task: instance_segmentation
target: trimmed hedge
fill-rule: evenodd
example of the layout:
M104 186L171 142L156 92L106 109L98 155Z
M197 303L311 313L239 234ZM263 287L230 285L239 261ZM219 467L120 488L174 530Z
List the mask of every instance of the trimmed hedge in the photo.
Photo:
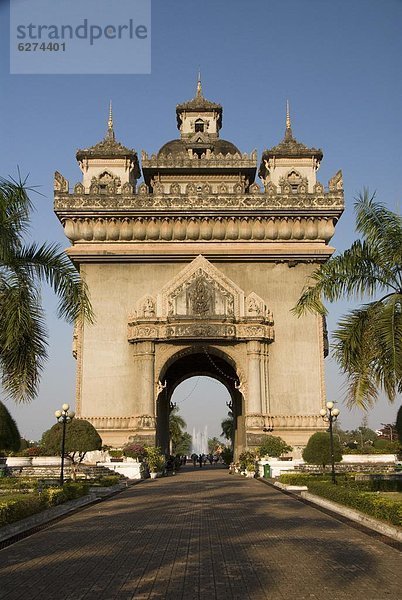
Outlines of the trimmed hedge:
M279 478L280 483L288 485L304 485L308 486L312 481L331 481L331 474L319 474L297 473L282 473ZM337 479L343 480L342 482L346 480L346 473L341 475L337 475Z
M38 480L34 478L12 477L5 477L0 479L0 490L4 490L6 491L10 490L21 491L31 491L32 489L36 490L38 486Z
M372 492L362 491L356 487L339 485L335 485L322 481L312 481L311 478L307 485L310 492L327 499L360 511L377 519L392 523L393 525L402 526L402 501L396 499L383 497Z
M9 499L2 501L0 498L0 526L2 526L15 522L39 512L40 512L46 508L46 502L38 495L30 495L23 498L19 497L13 499Z
M112 475L108 476L103 476L98 479L94 481L90 482L91 486L109 487L118 484L122 479L123 478L119 475Z
M87 494L89 489L87 484L77 483L67 483L61 488L45 488L41 494L35 493L24 496L20 495L13 498L8 497L2 500L0 495L0 527L20 520L42 511L46 509L63 503L69 500L75 499Z
M376 491L393 492L402 492L402 478L396 479L371 478L366 480L359 480L355 481L351 479L347 481L347 487L353 488L361 491L378 492Z

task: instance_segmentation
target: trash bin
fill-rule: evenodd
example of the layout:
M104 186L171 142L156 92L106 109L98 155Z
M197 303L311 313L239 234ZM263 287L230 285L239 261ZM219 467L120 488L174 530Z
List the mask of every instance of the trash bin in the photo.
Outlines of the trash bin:
M270 478L271 476L271 469L269 464L264 464L263 466L264 470L264 474L263 477L266 478Z

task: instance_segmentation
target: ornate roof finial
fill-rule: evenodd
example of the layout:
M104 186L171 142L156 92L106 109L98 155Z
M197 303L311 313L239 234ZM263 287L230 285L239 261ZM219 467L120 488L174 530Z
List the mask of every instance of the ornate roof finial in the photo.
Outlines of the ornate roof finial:
M289 100L287 100L286 105L286 129L291 129L290 111L289 108Z
M293 136L291 126L290 111L289 104L289 100L287 100L286 103L286 125L285 136L285 140L289 140L293 139Z
M107 137L110 139L115 139L115 137L113 125L112 103L111 99L110 101L109 108L108 128Z
M201 74L200 67L198 71L197 88L196 97L202 97L202 91L201 78Z

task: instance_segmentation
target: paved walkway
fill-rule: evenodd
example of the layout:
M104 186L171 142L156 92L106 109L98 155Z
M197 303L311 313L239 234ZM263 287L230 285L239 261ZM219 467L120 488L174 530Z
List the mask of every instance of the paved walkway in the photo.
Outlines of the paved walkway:
M264 600L301 599L332 600L396 600L401 598L400 576L402 569L401 554L396 550L355 529L260 482L229 475L226 470L212 467L197 469L188 466L177 476L142 483L109 500L86 509L1 551L0 556L0 598L8 600L132 600L158 599L185 600Z

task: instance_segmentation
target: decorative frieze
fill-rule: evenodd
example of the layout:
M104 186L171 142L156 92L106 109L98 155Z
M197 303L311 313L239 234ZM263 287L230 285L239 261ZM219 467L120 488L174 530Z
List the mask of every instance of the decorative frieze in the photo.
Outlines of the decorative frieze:
M250 324L246 323L234 324L230 324L219 322L209 322L191 321L191 322L164 324L157 323L153 324L143 324L136 322L130 322L128 325L128 341L132 343L144 340L157 340L188 339L220 339L246 341L251 340L274 341L274 331L273 327L263 324Z
M147 429L152 430L156 427L155 417L150 415L140 415L138 416L81 416L80 418L87 420L98 430L142 430Z
M241 154L240 153L230 154L215 153L203 154L199 157L193 153L182 156L174 155L171 153L164 154L164 153L158 155L154 154L148 155L147 151L142 151L141 159L142 169L154 169L174 166L176 168L190 168L194 170L209 168L213 167L214 169L222 167L227 168L227 167L256 168L257 160L257 153L254 149L250 154L245 153Z
M280 210L291 209L344 209L343 193L335 188L328 192L294 194L285 186L282 195L275 186L268 186L266 190L262 192L257 183L250 188L251 193L241 193L227 194L223 193L211 194L204 190L197 193L194 185L194 192L180 195L165 194L157 193L151 194L145 184L140 184L137 195L127 191L127 186L123 186L121 194L98 194L94 193L84 194L79 183L74 187L74 194L69 194L64 180L56 184L63 189L55 190L55 197L54 208L56 212L83 210L135 210L142 209L151 210L198 209L216 210L221 209L276 209Z
M272 434L275 435L275 430L280 429L322 429L322 419L320 415L287 415L265 414L248 414L245 418L246 430L257 430L266 429L272 431Z
M62 218L65 234L72 242L95 242L120 241L124 242L141 241L245 241L249 240L264 241L287 241L316 240L328 242L333 235L337 218L331 217L303 217L299 216L291 217L271 217L259 216L255 218L245 217L173 217L146 216L121 218L111 217Z

